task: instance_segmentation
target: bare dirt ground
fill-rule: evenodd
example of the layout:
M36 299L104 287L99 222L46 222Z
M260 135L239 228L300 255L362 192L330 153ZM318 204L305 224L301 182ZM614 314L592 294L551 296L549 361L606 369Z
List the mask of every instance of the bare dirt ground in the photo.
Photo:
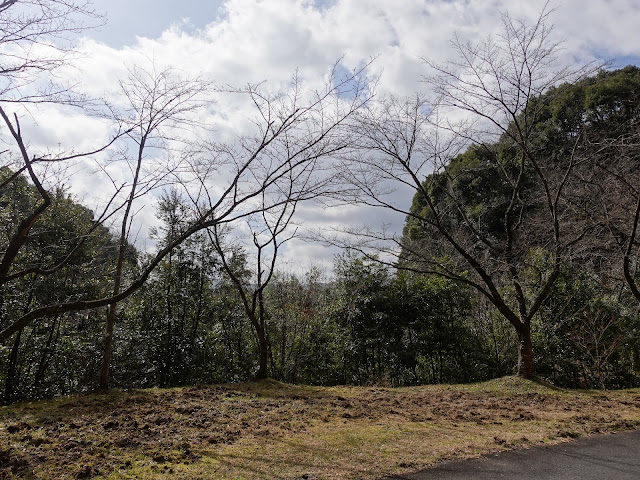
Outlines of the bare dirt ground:
M355 387L305 387L266 382L235 385L148 390L68 397L0 408L0 479L80 479L84 478L133 479L195 479L199 478L368 479L416 471L442 460L471 457L490 452L560 442L595 433L640 429L640 390L610 391L573 391L557 389L510 377L479 384L459 386L428 386L396 389Z

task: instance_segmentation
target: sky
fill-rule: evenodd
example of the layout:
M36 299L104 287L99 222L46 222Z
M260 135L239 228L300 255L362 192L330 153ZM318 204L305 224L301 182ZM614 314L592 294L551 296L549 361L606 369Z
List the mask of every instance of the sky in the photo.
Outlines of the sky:
M83 56L73 74L80 77L90 93L96 94L113 89L132 65L151 61L158 66L169 66L188 76L202 75L218 85L240 86L264 81L275 89L285 87L297 70L312 90L336 61L342 68L350 71L377 57L369 71L372 76L381 74L377 92L409 95L425 87L420 78L427 73L423 58L444 62L451 54L450 40L455 32L463 40L474 42L500 30L501 12L508 11L515 18L533 22L545 6L545 1L466 0L180 0L94 0L95 9L105 14L106 24L85 34L78 44ZM570 65L578 65L593 61L610 61L613 67L640 63L640 3L636 0L564 0L550 3L555 39L564 43L560 61ZM102 123L78 114L51 109L38 112L36 143L51 144L70 142L81 148L90 146L91 140L104 135ZM367 224L374 227L386 224L393 231L400 232L405 218L389 212L349 206L334 210L305 205L298 214L303 225L320 226L340 223L348 225ZM243 130L254 113L232 100L220 98L216 107L218 118L217 132L220 138L229 138ZM289 244L284 256L297 264L330 266L337 250L296 240ZM79 168L70 187L78 197L89 203L105 184L98 174ZM149 199L138 215L140 238L155 224L153 198ZM408 205L411 201L411 191L397 191L393 197L394 201Z
M137 37L157 38L166 30L177 24L184 30L191 31L204 28L210 23L222 20L222 13L219 8L224 4L221 0L182 0L178 2L169 0L97 0L93 2L96 10L105 15L107 22L104 26L96 29L90 34L91 38L109 45L115 48L121 48L135 43Z

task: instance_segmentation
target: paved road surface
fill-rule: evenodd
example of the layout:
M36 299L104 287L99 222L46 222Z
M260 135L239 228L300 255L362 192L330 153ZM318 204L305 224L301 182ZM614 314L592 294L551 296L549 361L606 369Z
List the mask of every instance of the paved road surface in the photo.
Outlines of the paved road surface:
M392 477L386 480L456 480L469 479L478 480L501 479L536 480L640 480L640 431L634 432L595 436L556 446L535 447L530 449L499 453L476 459L448 462L416 474Z

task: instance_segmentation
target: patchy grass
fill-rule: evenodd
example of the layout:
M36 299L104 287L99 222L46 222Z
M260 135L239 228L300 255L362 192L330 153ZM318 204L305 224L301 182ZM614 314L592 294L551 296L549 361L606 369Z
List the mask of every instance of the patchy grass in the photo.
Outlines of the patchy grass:
M471 385L413 387L396 389L356 387L323 388L287 385L271 381L236 385L146 390L60 398L49 401L14 405L0 408L0 479L77 479L88 478L119 479L302 479L370 479L418 470L446 459L469 457L496 451L564 441L588 434L640 428L640 391L568 391L512 377Z

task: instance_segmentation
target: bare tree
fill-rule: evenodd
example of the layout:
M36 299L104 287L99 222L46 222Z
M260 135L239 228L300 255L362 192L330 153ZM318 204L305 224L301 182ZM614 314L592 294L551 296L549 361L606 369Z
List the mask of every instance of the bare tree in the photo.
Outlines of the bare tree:
M605 227L599 236L594 239L600 247L596 252L601 272L625 283L636 300L640 303L640 286L638 280L638 257L640 217L640 191L639 184L640 136L638 132L638 101L640 97L640 69L630 66L614 72L603 72L586 87L598 104L588 112L589 127L586 136L591 154L590 169L584 172L582 180L589 194L595 201L594 215L601 217Z
M284 244L295 236L295 230L289 233L287 230L294 214L297 201L292 199L292 203L282 205L277 212L271 211L261 212L259 219L248 219L246 223L252 240L251 249L255 252L254 271L250 278L243 278L242 273L234 269L231 261L233 255L237 254L238 246L230 248L224 245L224 238L217 226L207 230L211 243L220 257L223 269L231 281L239 295L247 317L253 329L259 354L259 370L257 374L257 379L265 379L269 377L268 365L270 345L267 329L267 311L268 307L265 303L265 290L272 279L275 272L278 256Z
M191 236L204 229L223 226L262 212L274 212L292 199L279 195L293 179L304 178L305 173L321 176L320 162L350 145L350 136L345 127L347 120L371 98L372 93L359 72L341 79L331 75L323 89L307 94L302 91L300 81L296 80L292 89L284 94L271 95L252 85L239 93L250 96L258 113L254 136L241 135L235 143L225 144L209 142L190 156L190 170L173 173L186 187L194 207L194 220L153 256L141 269L140 274L126 285L119 286L119 292L103 298L74 300L35 308L18 318L8 321L0 333L0 341L4 342L35 319L47 316L108 306L124 300L141 287L154 269L171 251ZM7 271L11 268L12 260L5 253ZM25 148L24 162L29 163L31 158ZM167 107L161 110L161 116L173 110ZM128 205L132 190L130 188L124 207ZM313 184L322 185L329 184L319 179ZM164 100L176 95L174 90ZM149 126L139 126L141 133ZM125 221L123 229L129 228ZM38 219L30 219L31 224Z
M599 388L606 389L607 370L611 370L612 364L609 360L619 352L618 347L626 340L621 332L618 324L620 320L617 313L598 306L593 307L587 306L576 317L576 324L568 333L568 339L577 351L589 360L582 365L586 385L591 383L589 377L593 377Z
M599 213L607 230L598 239L601 243L600 255L606 266L606 274L615 277L622 269L622 281L626 283L635 299L640 303L640 286L638 282L638 255L640 219L640 191L638 187L637 165L640 153L640 140L635 134L612 139L602 139L592 146L599 154L594 165L594 176L598 179L588 178L591 194L599 199L600 205Z
M250 86L247 91L260 112L258 124L260 136L253 138L239 138L238 143L246 152L255 157L256 167L253 174L260 173L260 181L266 188L259 188L259 197L248 204L249 209L220 222L207 230L211 242L221 259L222 265L240 296L246 314L254 330L259 353L259 369L257 377L263 379L268 377L269 345L267 326L268 307L265 303L265 291L275 272L278 258L285 243L296 236L297 227L294 223L294 216L300 203L340 195L340 184L335 181L335 170L327 162L335 155L351 147L352 141L349 130L343 128L343 123L369 99L372 93L364 84L352 83L358 78L352 77L342 80L341 93L330 105L325 104L326 94L334 88L336 79L332 75L323 92L315 94L315 107L307 112L308 118L304 123L287 125L298 112L301 99L300 80L295 76L292 83L292 95L286 98L268 97ZM234 269L230 260L237 249L224 244L230 240L223 229L228 232L241 218L245 218L244 226L250 238L248 248L255 252L254 273L248 281ZM227 159L237 163L242 151L230 145L218 146L217 150ZM284 127L283 134L268 140L269 130L275 128L274 133ZM214 208L209 199L206 204L208 209Z
M52 72L61 67L70 65L70 59L75 53L73 36L103 23L103 19L94 9L91 0L1 0L0 8L0 102L68 102L75 103L82 101L82 97L74 93L72 84L57 84L53 80Z
M36 319L109 306L101 384L107 387L116 305L141 287L154 269L173 249L201 230L221 227L255 215L290 214L291 201L298 192L289 197L280 195L289 184L302 185L297 179L318 175L315 185L328 185L321 180L322 162L347 146L349 137L344 128L347 120L371 98L372 92L361 76L363 70L337 79L334 70L323 87L313 92L303 91L301 80L295 76L290 89L273 94L260 85L252 85L226 93L248 97L255 108L254 135L239 135L238 141L224 144L212 141L197 144L192 131L194 110L202 104L196 97L202 93L202 82L176 81L165 72L148 72L132 68L130 80L121 83L125 111L109 116L117 123L113 138L93 151L36 154L21 130L18 116L7 113L5 105L0 105L0 114L7 129L8 148L21 164L15 173L2 180L4 188L25 171L42 200L17 223L0 261L0 288L11 288L12 282L27 275L47 276L57 274L96 227L116 218L119 223L118 249L112 292L101 298L91 298L81 291L58 303L30 306L16 318L1 318L0 342L5 342ZM66 64L74 47L67 36L85 29L82 18L96 18L89 3L63 0L15 1L0 2L0 27L4 36L0 41L4 64L0 65L2 104L52 102L83 106L85 99L72 94L72 85L54 86L52 72ZM70 248L65 258L56 265L41 265L21 271L18 259L32 231L52 202L43 177L46 165L65 165L75 159L101 153L108 149L129 167L130 179L123 183L113 178L114 193L85 236ZM169 179L185 186L192 201L195 214L193 220L143 265L136 278L124 279L123 265L136 208L136 201ZM149 151L174 147L176 128L194 141L187 156L189 168L164 170L159 174L156 164L145 170ZM112 145L122 138L116 151Z
M408 225L418 225L421 234L412 238L410 230L402 237L369 231L354 232L361 236L361 247L373 246L400 255L399 266L417 271L439 275L470 285L483 295L513 326L519 338L518 376L533 378L533 352L531 340L531 321L551 291L563 260L571 256L588 226L586 221L567 228L567 219L575 217L576 211L565 198L577 159L575 153L583 139L579 131L566 139L561 162L553 162L536 127L543 118L553 87L581 78L589 69L556 68L559 44L552 41L548 11L543 11L536 23L529 25L504 14L502 32L478 44L464 43L455 36L452 43L457 59L442 65L425 61L434 73L424 80L432 89L436 100L430 103L420 96L406 100L389 98L362 116L359 135L363 153L352 157L343 175L359 192L365 203L397 212L407 218ZM398 186L415 191L414 208L399 207L388 194ZM492 184L484 192L492 198L470 199L471 182ZM544 261L532 261L532 251L537 247L543 250Z
M138 67L131 68L127 79L120 82L122 98L125 103L124 112L112 111L118 123L126 126L125 142L121 149L115 152L110 164L115 160L122 171L123 163L131 174L130 182L119 185L115 179L111 179L116 194L127 192L124 201L119 204L122 211L119 221L120 225L112 294L115 298L122 291L123 269L128 247L131 243L131 230L134 213L134 202L152 191L165 185L179 166L179 161L163 165L161 156L174 157L169 143L180 143L178 135L181 130L198 125L193 116L204 104L204 98L208 85L200 79L190 80L183 79L169 69L157 71L153 65L148 70ZM100 388L105 389L109 388L109 371L113 346L113 334L116 317L117 301L109 305L107 317L103 362L100 379ZM108 172L106 165L102 171Z
M47 166L73 163L78 159L103 152L125 132L117 131L107 143L92 151L76 153L52 155L48 153L37 155L30 155L27 143L23 137L19 117L15 113L12 120L1 105L0 116L14 143L12 151L16 151L22 161L22 167L15 171L3 167L3 180L0 186L0 198L3 204L11 203L13 186L23 183L22 172L26 172L33 188L33 202L28 204L25 209L17 209L14 213L15 217L10 229L6 232L7 236L1 245L0 276L0 305L7 307L5 313L16 310L10 306L15 295L12 291L21 282L64 278L68 267L77 269L77 261L83 257L87 246L103 239L105 230L103 225L114 213L109 211L115 196L107 203L105 209L94 216L73 238L57 239L55 245L51 244L46 247L48 254L33 255L33 250L24 247L28 244L36 245L44 232L40 226L51 210L55 211L61 200L59 194L52 195L45 185ZM15 365L20 345L20 335L23 327L19 327L12 350L9 373L15 373L11 367ZM28 313L38 302L30 292L22 313ZM5 400L10 402L14 379L7 378ZM4 329L12 319L0 314L0 323ZM82 297L82 292L78 291L76 297ZM57 251L57 255L51 255L51 251Z
M19 220L15 232L6 246L0 267L0 285L30 274L48 275L57 272L83 243L79 241L59 265L43 266L9 274L16 257L26 241L33 226L51 204L51 199L43 184L42 171L37 170L37 164L61 164L102 152L125 132L120 129L104 144L91 151L36 154L28 153L28 142L24 139L18 115L7 110L9 104L15 104L71 102L76 105L85 103L83 96L71 95L70 85L54 87L51 80L56 69L70 64L70 54L74 52L73 35L98 24L103 20L93 9L90 1L62 0L2 0L0 4L0 111L8 148L2 152L2 166L17 165L16 171L4 179L0 187L0 194L4 193L6 187L20 175L26 173L38 192L41 202Z

